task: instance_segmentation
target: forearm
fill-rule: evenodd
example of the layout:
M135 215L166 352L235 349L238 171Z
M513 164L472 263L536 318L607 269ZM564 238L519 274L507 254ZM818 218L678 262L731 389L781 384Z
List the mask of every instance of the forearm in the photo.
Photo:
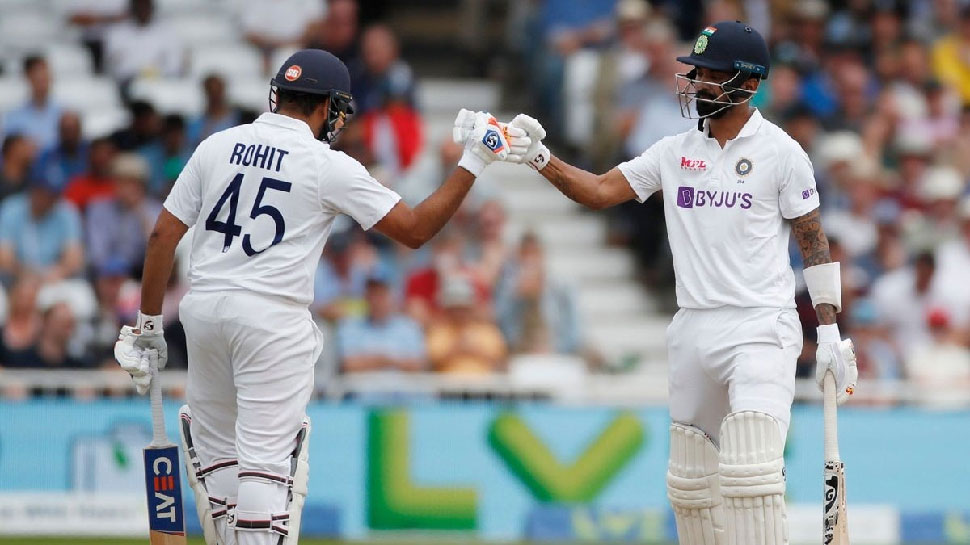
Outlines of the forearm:
M157 315L161 314L164 295L174 263L174 254L177 241L164 240L157 232L153 232L149 237L144 264L141 289L141 310L144 315Z
M821 226L819 210L817 209L803 216L795 219L792 225L793 233L799 245L804 268L832 262L827 238ZM837 308L831 304L824 303L814 306L820 326L836 323Z
M455 168L442 185L428 197L413 209L414 219L414 235L419 246L435 236L455 213L470 190L475 180L475 176L463 168Z
M553 156L545 168L538 172L553 184L558 190L571 200L588 207L598 209L605 207L599 196L600 177L584 170L568 164L557 157Z

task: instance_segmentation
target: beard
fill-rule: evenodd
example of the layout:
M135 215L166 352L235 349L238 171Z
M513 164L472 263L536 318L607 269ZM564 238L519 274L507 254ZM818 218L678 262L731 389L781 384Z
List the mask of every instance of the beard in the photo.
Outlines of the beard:
M714 95L706 93L697 93L695 96L695 106L698 116L702 118L707 118L718 119L726 115L729 108L733 107L733 104L728 106L708 101L712 101L718 99ZM725 97L730 100L729 96Z

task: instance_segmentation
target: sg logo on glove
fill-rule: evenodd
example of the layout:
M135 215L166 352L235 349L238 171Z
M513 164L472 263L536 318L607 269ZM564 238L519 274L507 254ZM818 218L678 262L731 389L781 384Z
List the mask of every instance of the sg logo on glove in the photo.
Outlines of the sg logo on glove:
M504 147L502 140L496 130L492 129L488 129L485 133L482 141L492 152L497 153L501 152Z

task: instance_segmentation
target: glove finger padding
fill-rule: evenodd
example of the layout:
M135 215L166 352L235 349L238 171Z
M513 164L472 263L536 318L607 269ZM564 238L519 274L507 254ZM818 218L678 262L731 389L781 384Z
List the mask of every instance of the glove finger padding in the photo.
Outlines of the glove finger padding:
M509 125L525 130L530 138L534 141L538 141L543 140L546 136L546 131L538 120L526 114L518 114Z
M135 336L125 332L124 327L114 347L114 354L122 369L129 373L139 394L143 394L147 391L151 381L151 356L157 361L158 357L157 350L146 350L135 346Z
M508 127L523 130L531 141L527 151L519 158L517 154L513 161L527 164L537 171L541 170L548 164L551 159L551 154L548 149L541 141L546 136L546 132L539 121L532 117L525 114L519 114L510 123Z
M849 338L840 342L839 347L842 356L846 364L846 368L843 386L838 388L837 403L841 404L848 400L853 393L857 384L858 376L857 359L854 349L854 345Z
M846 339L839 342L824 342L819 344L816 354L816 379L821 389L826 371L831 370L836 383L837 403L842 404L847 400L854 390L858 376L856 358L853 345L851 340Z
M519 163L523 162L525 156L528 152L533 142L524 129L514 127L510 125L504 126L509 145L509 154L507 160L511 162Z
M455 120L453 130L453 141L458 144L464 145L469 135L474 130L477 115L485 112L476 112L462 108L459 112Z

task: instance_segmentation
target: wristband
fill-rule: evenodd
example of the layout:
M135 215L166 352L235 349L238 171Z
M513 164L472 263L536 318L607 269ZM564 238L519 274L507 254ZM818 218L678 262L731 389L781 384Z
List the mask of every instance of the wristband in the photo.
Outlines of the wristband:
M836 312L841 312L841 293L840 262L830 262L809 267L804 269L803 274L812 302L813 308L820 304L830 304L836 307Z
M135 329L139 331L141 335L163 335L163 315L146 315L139 310L136 323Z

